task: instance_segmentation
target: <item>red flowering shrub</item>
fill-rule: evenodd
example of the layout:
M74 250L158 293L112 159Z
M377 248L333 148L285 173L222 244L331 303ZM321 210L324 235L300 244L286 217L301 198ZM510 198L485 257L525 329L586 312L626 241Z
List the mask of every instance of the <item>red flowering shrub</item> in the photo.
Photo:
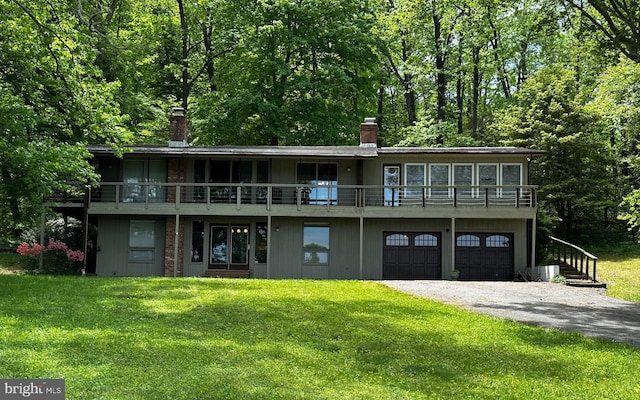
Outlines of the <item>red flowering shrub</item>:
M25 241L17 248L16 252L31 259L27 267L27 271L34 272L38 269L39 261L39 256L42 255L43 261L43 272L53 274L78 274L81 270L84 259L84 253L81 251L69 249L66 243L50 238L47 247L37 244L30 246Z

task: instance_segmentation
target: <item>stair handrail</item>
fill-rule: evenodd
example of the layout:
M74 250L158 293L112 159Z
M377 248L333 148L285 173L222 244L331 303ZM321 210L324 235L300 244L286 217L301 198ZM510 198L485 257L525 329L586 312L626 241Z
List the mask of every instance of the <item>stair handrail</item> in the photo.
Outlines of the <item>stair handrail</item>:
M558 243L575 250L587 258L586 270L585 272L588 277L589 275L589 260L593 260L593 282L597 282L596 276L596 272L597 264L598 257L577 246L573 244L558 238L551 236L550 235L550 239L554 242ZM577 267L574 263L577 259L574 260L573 256L573 252L571 252L570 257L570 261L569 265L577 269ZM583 267L582 262L583 258L581 258L580 272L583 273ZM566 263L567 259L565 250L563 261ZM558 259L560 259L559 249L558 251Z

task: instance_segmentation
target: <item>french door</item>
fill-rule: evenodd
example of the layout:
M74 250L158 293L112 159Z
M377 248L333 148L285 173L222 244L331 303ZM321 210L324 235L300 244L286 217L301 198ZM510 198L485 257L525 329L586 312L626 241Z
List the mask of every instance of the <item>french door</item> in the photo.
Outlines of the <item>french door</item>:
M209 269L224 269L243 270L249 268L249 235L250 229L249 225L211 225L210 246Z

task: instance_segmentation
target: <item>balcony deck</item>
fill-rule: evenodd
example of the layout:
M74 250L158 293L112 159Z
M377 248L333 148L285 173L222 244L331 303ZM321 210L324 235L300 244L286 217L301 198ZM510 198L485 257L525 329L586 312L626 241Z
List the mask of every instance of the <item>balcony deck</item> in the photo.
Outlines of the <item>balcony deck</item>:
M83 207L88 203L88 213L104 215L134 214L172 215L288 216L353 218L362 216L366 218L447 218L451 217L468 218L534 218L537 205L536 186L406 186L391 187L364 185L335 185L234 184L152 183L102 183L100 187L92 190L87 199L68 197L53 198L51 202L57 208Z

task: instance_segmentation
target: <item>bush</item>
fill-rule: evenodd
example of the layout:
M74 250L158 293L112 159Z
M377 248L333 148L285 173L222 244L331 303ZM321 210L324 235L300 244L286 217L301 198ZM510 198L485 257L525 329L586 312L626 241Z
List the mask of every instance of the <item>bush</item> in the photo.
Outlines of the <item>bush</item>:
M31 246L24 241L16 250L21 255L30 258L24 271L34 273L38 270L40 256L43 260L43 268L42 272L46 274L63 275L76 275L80 273L83 265L84 255L82 251L73 250L69 249L66 243L50 238L46 247L36 243Z

